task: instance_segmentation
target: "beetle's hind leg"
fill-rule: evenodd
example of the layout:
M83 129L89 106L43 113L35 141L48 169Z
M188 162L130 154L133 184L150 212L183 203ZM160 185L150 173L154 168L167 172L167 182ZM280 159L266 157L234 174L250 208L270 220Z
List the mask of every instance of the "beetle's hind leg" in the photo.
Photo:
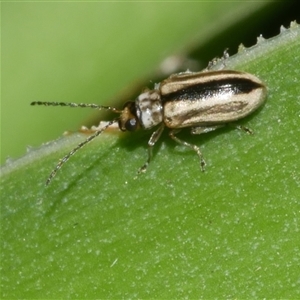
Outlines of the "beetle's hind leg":
M238 125L233 123L229 123L228 125L236 129L246 132L248 134L252 135L253 133L253 131L249 128L242 125Z
M202 154L199 147L195 145L188 143L178 138L176 135L180 130L177 130L175 129L170 131L169 135L172 139L178 143L187 147L188 147L196 152L200 160L200 166L202 171L206 170L205 169L205 166L206 164Z
M209 126L204 126L192 127L191 132L191 134L196 135L197 135L210 132L222 127L226 125L223 124L219 124L221 125Z
M196 135L202 134L203 133L207 133L215 130L219 128L223 127L227 125L231 127L245 132L250 135L253 134L253 131L249 128L242 125L238 125L234 123L230 123L226 124L222 124L213 126L203 126L193 127L191 130L191 134Z

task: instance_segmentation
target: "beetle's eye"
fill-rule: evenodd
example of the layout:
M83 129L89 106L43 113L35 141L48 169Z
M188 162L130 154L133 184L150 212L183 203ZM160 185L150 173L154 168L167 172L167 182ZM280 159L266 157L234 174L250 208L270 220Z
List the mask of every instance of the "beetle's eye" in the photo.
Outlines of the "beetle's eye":
M125 127L127 131L135 131L137 128L138 124L136 119L134 118L130 118L132 119L128 119L125 123Z

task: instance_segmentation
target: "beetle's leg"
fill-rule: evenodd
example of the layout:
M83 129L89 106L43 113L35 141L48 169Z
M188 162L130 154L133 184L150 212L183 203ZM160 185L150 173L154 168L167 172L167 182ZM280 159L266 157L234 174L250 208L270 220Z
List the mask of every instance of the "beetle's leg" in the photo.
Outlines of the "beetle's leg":
M238 125L233 123L229 123L229 126L234 127L234 128L245 132L249 134L253 134L253 131L249 128L242 125Z
M191 134L196 135L198 135L203 133L207 133L215 130L221 127L226 126L224 125L216 125L214 126L206 126L192 127L191 132Z
M200 162L201 170L203 171L205 170L205 166L206 164L202 154L200 150L200 148L195 145L188 143L178 138L176 135L180 130L177 130L175 129L170 131L169 135L172 139L178 143L187 147L188 147L196 152L200 160Z
M230 124L225 124L213 126L205 126L193 127L191 130L191 134L196 135L198 135L203 133L207 133L213 131L217 129L226 126L224 125L228 125L236 129L241 130L249 134L253 134L253 131L249 128L242 125L238 125L233 123L228 123Z
M146 170L152 158L152 153L153 147L160 137L164 129L164 124L162 124L151 136L148 142L148 158L145 164L138 170L138 174L146 172Z

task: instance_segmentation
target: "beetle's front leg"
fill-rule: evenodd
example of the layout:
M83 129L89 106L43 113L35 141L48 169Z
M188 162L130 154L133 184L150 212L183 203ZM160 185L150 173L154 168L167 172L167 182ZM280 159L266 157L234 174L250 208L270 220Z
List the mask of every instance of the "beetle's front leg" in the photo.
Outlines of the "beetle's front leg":
M150 162L152 158L153 154L153 147L160 137L164 129L164 124L162 124L151 136L148 142L148 158L146 162L143 166L139 168L138 173L138 174L143 173L145 173Z
M178 143L187 147L188 147L196 152L200 160L200 166L202 171L206 170L205 169L205 166L206 164L202 154L200 150L200 148L195 145L188 143L178 138L176 135L180 130L177 130L175 129L170 131L169 135L172 139Z

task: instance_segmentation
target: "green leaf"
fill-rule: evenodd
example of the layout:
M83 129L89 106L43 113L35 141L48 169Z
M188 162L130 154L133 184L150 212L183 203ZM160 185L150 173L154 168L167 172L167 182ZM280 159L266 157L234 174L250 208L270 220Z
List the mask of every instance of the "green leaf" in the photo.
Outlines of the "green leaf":
M283 31L278 37L260 42L252 48L243 50L226 61L226 67L253 73L267 84L269 95L266 104L261 110L241 122L255 132L253 136L228 128L198 136L190 136L187 130L178 135L189 142L200 146L207 163L206 172L201 173L197 156L191 151L175 144L165 133L155 147L155 154L146 174L136 177L136 171L145 162L150 131L128 134L105 133L76 154L59 172L49 187L45 187L44 182L57 161L81 141L86 138L86 134L73 134L29 152L25 157L6 164L1 170L1 256L1 294L3 298L194 298L298 298L300 293L299 285L300 242L299 238L300 186L299 170L300 100L299 72L300 58L300 27L294 24L291 29Z

